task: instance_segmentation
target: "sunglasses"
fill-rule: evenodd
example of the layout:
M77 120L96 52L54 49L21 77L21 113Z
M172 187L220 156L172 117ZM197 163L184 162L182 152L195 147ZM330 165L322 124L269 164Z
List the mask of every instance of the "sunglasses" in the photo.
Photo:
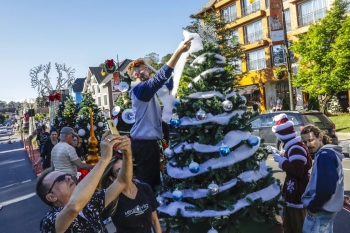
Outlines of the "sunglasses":
M69 179L72 179L72 175L66 173L66 174L61 175L57 177L56 178L48 191L47 194L51 193L53 187L55 183L60 183L64 181L64 179L65 181L67 176L71 178Z

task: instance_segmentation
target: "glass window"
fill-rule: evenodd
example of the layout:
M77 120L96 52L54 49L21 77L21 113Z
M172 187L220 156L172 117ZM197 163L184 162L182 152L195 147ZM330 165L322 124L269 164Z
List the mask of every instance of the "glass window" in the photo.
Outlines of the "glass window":
M256 119L251 122L252 126L252 128L257 128L261 127L262 123L262 119L260 117Z
M286 31L288 32L292 30L291 26L290 11L291 10L286 10L285 12L284 10L285 21L286 27Z
M227 23L234 21L237 17L236 4L232 4L234 5L231 5L225 8L221 11L221 13L224 19Z
M262 50L253 51L255 52L248 53L248 71L256 70L260 70L266 68L265 52L264 49L260 49Z
M107 95L104 95L104 105L107 105Z
M241 59L238 59L232 62L232 66L235 68L235 72L233 73L237 74L241 74L242 72L242 63Z
M100 93L100 88L97 84L97 92Z
M94 86L92 86L92 90L93 94L95 94L95 90Z
M98 97L98 106L101 106L101 97Z
M259 10L260 10L260 2L259 0L255 0L251 5L249 2L249 0L243 0L242 16L245 16L253 13Z
M276 66L276 64L281 63L285 63L286 61L285 50L284 45L276 45L271 47L272 61L272 66ZM293 62L294 62L294 54L290 49L289 51L290 57L290 61ZM289 49L292 44L292 42L288 42Z
M299 26L305 26L315 22L319 19L323 18L326 14L327 4L326 0L312 0L303 3L298 6L299 14Z
M262 21L260 20L258 21L257 21L244 27L244 31L245 33L244 38L245 40L245 44L248 44L256 42L263 39Z

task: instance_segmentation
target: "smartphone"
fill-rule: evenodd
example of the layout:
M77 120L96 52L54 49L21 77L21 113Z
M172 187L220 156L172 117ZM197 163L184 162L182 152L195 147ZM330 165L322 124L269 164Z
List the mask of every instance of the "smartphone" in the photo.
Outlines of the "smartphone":
M117 129L115 125L114 120L108 120L107 122L110 130L112 134L120 135L118 130Z

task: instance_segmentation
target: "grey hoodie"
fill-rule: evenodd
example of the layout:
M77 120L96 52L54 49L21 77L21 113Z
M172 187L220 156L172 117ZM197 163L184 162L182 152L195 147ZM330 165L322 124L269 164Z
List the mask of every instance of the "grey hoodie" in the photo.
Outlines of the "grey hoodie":
M343 206L344 186L344 178L342 164L342 160L344 157L341 146L327 144L320 149L315 156L315 159L309 182L305 192L302 197L302 202L304 207L315 213L323 211L332 212L337 212L341 210Z

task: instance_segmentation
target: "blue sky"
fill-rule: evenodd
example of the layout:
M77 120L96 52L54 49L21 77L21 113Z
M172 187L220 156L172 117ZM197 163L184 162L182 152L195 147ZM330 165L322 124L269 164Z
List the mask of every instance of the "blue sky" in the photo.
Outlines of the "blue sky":
M135 59L152 52L158 53L160 58L169 53L173 53L182 39L182 28L190 24L191 20L188 15L197 12L208 0L129 0L125 1L109 0L62 0L58 1L20 0L0 0L0 99L6 102L38 97L37 91L31 87L30 69L42 64L51 63L50 81L55 87L57 74L53 63L65 64L75 69L75 78L85 77L89 66L96 66L108 59L116 59L118 55L120 61L126 58Z

